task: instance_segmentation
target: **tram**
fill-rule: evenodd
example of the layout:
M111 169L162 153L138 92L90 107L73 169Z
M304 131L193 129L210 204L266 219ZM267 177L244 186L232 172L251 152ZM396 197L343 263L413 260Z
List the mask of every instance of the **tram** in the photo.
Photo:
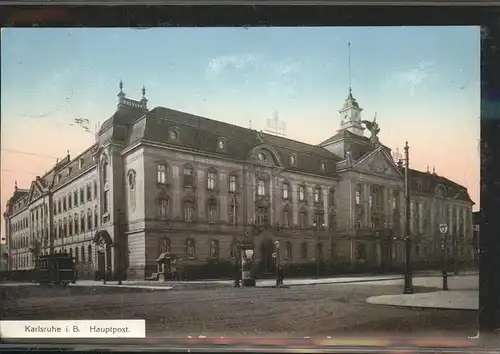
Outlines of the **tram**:
M37 260L34 275L35 273L35 280L42 284L56 284L67 285L70 283L76 283L77 277L77 272L75 268L75 264L72 256L68 254L65 253L61 254L57 254L43 255Z

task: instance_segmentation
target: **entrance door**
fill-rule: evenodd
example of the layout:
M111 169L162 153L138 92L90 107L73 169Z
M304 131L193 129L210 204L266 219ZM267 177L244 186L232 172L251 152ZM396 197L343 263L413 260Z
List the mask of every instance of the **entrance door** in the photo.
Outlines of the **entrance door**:
M386 271L390 271L391 269L391 265L392 261L391 256L391 244L389 243L382 243L381 246L381 263L382 268Z
M105 271L105 255L104 251L98 251L97 256L97 260L98 280L100 280L104 279Z
M268 239L261 243L261 260L262 268L264 273L274 273L275 265L275 260L272 256L274 250L274 246L272 240Z

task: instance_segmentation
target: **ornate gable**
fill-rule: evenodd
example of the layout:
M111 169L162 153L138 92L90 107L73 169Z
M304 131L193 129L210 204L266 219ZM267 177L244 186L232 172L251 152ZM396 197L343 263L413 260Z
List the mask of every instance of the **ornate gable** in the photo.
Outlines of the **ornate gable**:
M35 181L34 180L31 184L31 185L28 196L28 202L30 202L40 197L43 193L43 191L40 185Z
M400 171L393 161L388 155L382 148L379 148L368 154L356 163L352 168L363 173L368 173L386 177L399 178L403 177Z

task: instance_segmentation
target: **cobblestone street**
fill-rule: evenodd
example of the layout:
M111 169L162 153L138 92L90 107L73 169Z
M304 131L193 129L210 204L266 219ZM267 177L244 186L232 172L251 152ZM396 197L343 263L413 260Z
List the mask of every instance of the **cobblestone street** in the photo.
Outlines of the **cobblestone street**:
M325 337L351 333L371 335L424 335L428 336L451 335L463 337L476 334L476 313L472 311L448 310L421 310L366 304L366 299L371 296L400 293L402 286L372 283L329 284L293 287L280 289L266 288L223 288L200 290L158 290L109 287L97 287L41 288L37 286L1 287L3 305L0 316L5 320L14 319L19 320L36 319L41 320L62 319L146 319L148 337L242 337ZM437 289L417 287L416 292L434 291Z

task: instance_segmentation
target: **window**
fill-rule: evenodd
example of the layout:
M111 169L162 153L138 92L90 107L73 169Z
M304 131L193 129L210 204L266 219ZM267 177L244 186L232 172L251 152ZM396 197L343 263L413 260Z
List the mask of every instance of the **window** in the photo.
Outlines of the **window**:
M58 214L62 212L62 204L60 199L58 202Z
M295 155L290 155L289 160L291 165L294 166L296 164L296 160L297 160Z
M92 187L91 183L88 183L86 187L87 201L91 201L92 199Z
M168 220L169 210L169 200L166 196L162 196L159 200L159 212L160 220Z
M87 214L87 230L92 230L92 211L89 207Z
M88 263L92 263L92 246L90 245L88 245L88 249L87 251L88 257L87 259Z
M326 169L326 164L325 162L321 162L320 165L320 169L323 171L327 170Z
M103 204L103 209L104 213L106 213L110 210L108 210L108 206L109 200L108 201L109 195L109 191L107 190L104 191Z
M335 189L330 189L329 194L329 205L330 207L334 207L336 203L335 202Z
M57 215L57 202L54 201L53 205L53 209L54 215Z
M76 190L74 190L73 195L74 205L77 206L78 204L78 191Z
M210 203L208 206L208 221L212 223L216 222L217 220L217 205L214 203Z
M107 161L104 161L102 167L102 176L103 184L106 184L108 181L108 175L107 173L108 165Z
M299 186L299 201L304 201L305 199L305 186Z
M160 247L160 254L163 253L170 253L171 251L171 242L169 238L165 237L164 237L161 242Z
M355 201L356 205L360 205L361 201L361 191L358 186L358 188L355 193Z
M97 197L97 183L95 180L93 183L93 196L95 200Z
M82 210L80 217L80 231L83 232L85 231L85 214Z
M73 219L71 215L70 214L68 221L68 234L70 237L73 233Z
M225 141L223 139L219 139L218 143L218 147L220 150L224 150L226 145L225 146Z
M321 191L319 187L316 187L314 190L314 202L316 203L320 203L320 201Z
M77 246L75 249L75 262L78 263L79 263L79 249Z
M209 171L207 175L207 188L210 190L215 190L216 184L216 173L212 171Z
M329 214L329 230L333 231L336 230L336 215L334 214Z
M283 199L288 200L289 196L289 183L285 182L284 184L283 182Z
M74 224L75 234L79 234L80 232L80 227L79 218L77 213L75 213L74 216Z
M356 256L358 260L366 260L366 245L362 243L358 243L356 246Z
M85 200L84 194L85 190L84 192L84 187L81 187L80 190L80 204L83 204Z
M73 205L72 207L72 196L70 192L67 197L68 201L68 209L72 209Z
M164 164L158 164L157 167L157 183L162 184L166 184L167 178L167 166Z
M257 195L260 196L264 196L265 194L265 181L263 179L259 179L258 181L257 190Z
M261 208L257 208L256 213L256 217L257 227L266 226L268 225L269 216L268 218L268 209L264 207L259 207Z
M319 261L323 261L323 244L321 243L317 243L316 246L316 259Z
M172 140L176 140L178 137L178 132L175 130L171 130L169 136L170 134L170 139Z
M85 261L85 249L83 245L81 248L81 262L84 263Z
M184 220L187 222L192 222L193 218L193 207L189 205L184 207Z
M305 228L307 223L306 220L306 213L304 212L300 212L299 217L299 225L301 228Z
M192 186L193 182L193 169L189 166L185 166L184 169L184 185L187 186Z
M289 227L290 225L289 211L287 210L286 209L283 213L283 224L285 227Z
M219 244L218 240L211 240L210 247L210 258L213 259L218 259L219 255Z
M195 256L195 244L194 240L190 238L186 242L186 256L189 258L194 258Z
M308 255L308 246L306 242L303 242L301 245L301 258L303 259L307 259Z
M80 158L79 161L79 169L80 171L83 167L84 162L83 158Z
M98 211L96 206L94 209L94 227L97 228L99 224Z
M285 244L285 259L292 259L293 257L292 253L293 249L293 245L292 242L288 241Z
M331 259L335 259L337 256L338 252L337 245L335 243L331 243L330 246L330 257Z
M229 191L233 193L236 192L236 185L237 179L235 175L230 175L229 186Z
M69 251L71 252L69 252L71 257L73 257L73 250L71 247Z

